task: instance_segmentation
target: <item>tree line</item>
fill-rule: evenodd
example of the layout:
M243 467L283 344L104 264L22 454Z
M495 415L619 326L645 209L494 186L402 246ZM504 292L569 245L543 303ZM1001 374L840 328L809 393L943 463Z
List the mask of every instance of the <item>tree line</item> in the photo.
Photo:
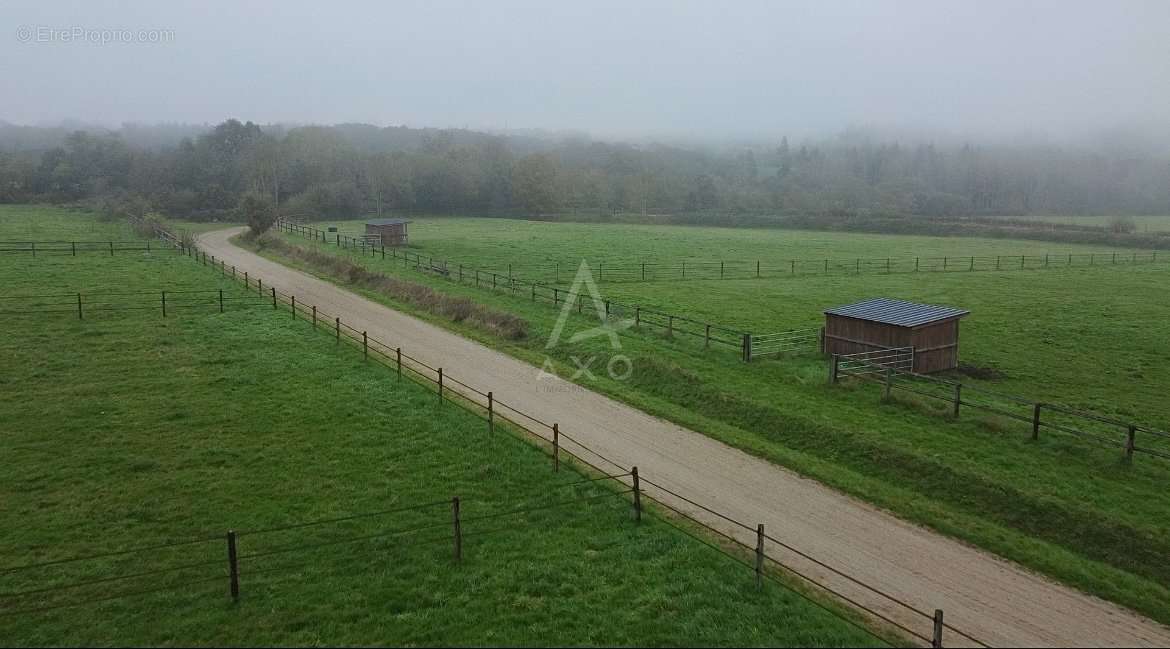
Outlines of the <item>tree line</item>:
M498 135L459 129L417 129L350 124L331 126L263 126L231 119L208 129L181 125L100 130L0 126L0 202L93 201L126 212L159 211L173 216L206 220L238 216L241 207L330 218L393 212L522 215L574 214L595 219L617 214L703 215L708 222L735 221L737 214L863 219L1051 214L1170 214L1170 158L1149 153L1034 144L902 143L849 132L832 139L790 144L786 138L739 148L602 142L579 135Z

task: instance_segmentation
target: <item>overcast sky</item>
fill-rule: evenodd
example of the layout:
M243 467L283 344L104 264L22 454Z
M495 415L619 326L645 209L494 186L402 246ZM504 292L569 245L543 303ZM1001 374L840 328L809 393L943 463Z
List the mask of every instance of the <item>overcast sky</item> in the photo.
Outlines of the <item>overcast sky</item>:
M1026 2L967 1L759 2L487 2L299 2L1 2L0 119L21 123L41 123L73 118L117 125L124 121L218 122L230 116L262 122L360 122L438 127L580 129L602 136L669 135L707 137L831 132L855 124L1006 134L1025 130L1051 135L1140 123L1163 123L1170 106L1170 1ZM168 42L88 42L129 37ZM75 29L132 31L76 35Z

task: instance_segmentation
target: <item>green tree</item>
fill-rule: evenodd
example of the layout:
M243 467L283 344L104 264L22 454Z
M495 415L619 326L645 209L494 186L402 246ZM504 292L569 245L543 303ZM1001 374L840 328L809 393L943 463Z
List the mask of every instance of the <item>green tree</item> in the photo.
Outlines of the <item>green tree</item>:
M520 159L513 170L512 181L514 198L522 209L535 214L551 211L558 206L557 182L558 170L555 162L551 157L541 154L532 154Z
M270 228L276 220L276 211L271 201L268 197L257 192L249 192L244 194L239 203L238 210L241 216L247 223L253 235L258 236Z

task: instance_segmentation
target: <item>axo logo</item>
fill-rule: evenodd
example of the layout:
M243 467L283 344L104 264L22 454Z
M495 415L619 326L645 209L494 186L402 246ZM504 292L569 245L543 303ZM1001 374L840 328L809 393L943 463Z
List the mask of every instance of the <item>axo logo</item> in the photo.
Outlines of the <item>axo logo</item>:
M587 309L596 314L599 324L593 327L574 332L567 339L567 343L576 343L600 337L608 338L610 351L618 353L622 348L618 333L634 325L633 319L617 318L607 312L606 303L599 290L588 263L583 260L576 273L546 346L546 350L551 350L560 345L573 312L585 313ZM573 381L597 379L595 372L603 371L613 380L625 380L633 373L632 359L620 353L568 356L576 368L569 379ZM555 378L553 360L547 356L537 380Z

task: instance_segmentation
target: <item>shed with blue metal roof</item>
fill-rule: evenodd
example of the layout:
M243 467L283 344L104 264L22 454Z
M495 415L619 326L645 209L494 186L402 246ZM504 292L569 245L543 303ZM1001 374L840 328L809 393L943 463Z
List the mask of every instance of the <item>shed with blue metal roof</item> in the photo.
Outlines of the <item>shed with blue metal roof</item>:
M970 312L956 307L916 303L888 298L874 298L855 303L825 310L824 348L826 353L842 355L889 349L914 348L913 372L930 373L956 368L958 364L959 342L959 321Z

